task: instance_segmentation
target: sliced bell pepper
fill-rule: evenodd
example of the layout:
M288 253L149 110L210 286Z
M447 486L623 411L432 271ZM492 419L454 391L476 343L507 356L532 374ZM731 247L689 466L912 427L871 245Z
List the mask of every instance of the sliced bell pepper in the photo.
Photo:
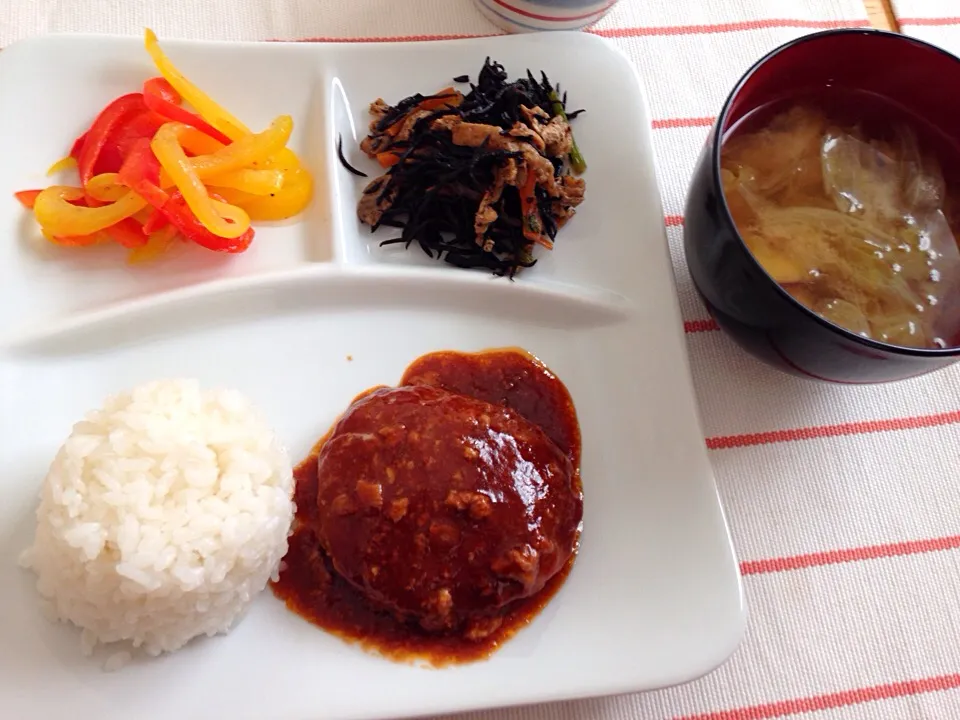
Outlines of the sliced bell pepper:
M297 167L284 173L284 183L281 191L265 196L257 197L251 201L244 204L243 208L251 219L263 221L282 220L298 215L310 202L313 190L313 181L309 172L302 168Z
M84 144L88 134L89 133L85 132L77 138L74 142L68 155L76 160L78 160Z
M58 172L64 170L69 169L76 166L76 159L69 155L60 159L51 165L47 170L46 175L49 176L53 175Z
M179 105L180 97L167 80L162 78L153 78L145 82L143 89L144 99L146 106L159 115L170 121L177 121L193 127L226 145L230 143L231 139L197 115Z
M14 197L27 209L33 209L37 197L43 190L36 189L34 190L27 190L15 192Z
M142 93L133 93L119 97L104 108L94 121L87 133L79 153L78 166L81 182L84 186L96 174L97 162L109 140L121 123L133 116L142 113L145 109Z
M121 162L126 158L133 145L144 138L151 139L156 133L167 121L166 117L148 109L130 118L120 126L111 141L115 143L119 151ZM116 170L120 169L118 164Z
M172 122L164 125L156 134L151 142L151 147L162 168L174 183L185 201L201 224L214 234L223 238L238 238L250 228L250 218L242 209L224 202L211 199L205 186L194 170L191 159L186 156L179 142L179 134L188 127L181 123Z
M143 92L144 96L152 95L160 98L174 105L181 105L183 99L180 95L166 79L161 76L151 78L145 81L143 87Z
M169 226L169 221L160 209L154 208L146 222L144 223L142 231L146 235L151 235Z
M126 218L109 227L103 231L119 244L126 248L131 249L138 248L146 245L149 239L144 233L141 225L137 221L132 218Z
M169 199L169 195L160 188L160 174L161 166L151 148L151 140L143 137L137 142L133 144L118 174L119 181L135 192L149 204L155 208L161 208Z
M42 231L43 236L49 241L54 244L66 247L85 247L105 243L110 241L109 236L101 232L86 235L72 236L55 236L46 231Z
M211 178L225 173L252 167L258 169L281 169L270 162L275 158L282 158L286 165L299 164L298 158L285 147L292 133L293 121L289 116L279 116L262 132L248 135L209 154L199 155L190 159L191 169L202 179ZM187 146L188 142L196 140L195 131L191 128L178 131L182 146Z
M148 141L142 141L133 148L119 175L122 181L147 200L155 208L155 212L144 226L142 231L152 234L168 222L187 239L211 250L230 252L241 252L249 247L254 235L253 229L248 226L245 232L234 238L221 237L208 230L197 218L178 189L169 194L159 186L160 164L153 152ZM209 199L218 206L225 204L223 198L210 192Z
M104 173L93 176L84 189L86 193L88 204L91 199L100 203L115 202L129 192L130 188L121 182L117 173Z
M177 230L174 226L167 224L164 228L150 234L147 243L140 247L132 249L128 256L128 262L131 264L138 264L152 261L167 251L173 243L177 235Z
M237 237L229 238L218 236L206 228L196 217L180 192L175 190L170 196L170 200L163 206L162 211L172 225L178 229L185 238L205 248L216 251L232 253L241 253L249 247L254 237L254 231L252 227L248 227L246 231ZM222 198L212 194L213 199L223 202Z
M54 236L64 237L89 235L105 229L138 212L148 203L132 190L115 202L99 207L92 208L73 204L85 198L84 189L66 186L52 186L40 192L35 199L33 211L38 222L43 230Z
M284 183L284 175L282 171L269 169L257 170L244 168L204 179L206 185L235 189L251 195L263 196L280 191Z
M145 48L161 74L182 97L185 101L189 103L203 119L222 132L232 140L237 140L251 132L240 121L214 101L185 77L163 53L156 35L151 29L145 29Z

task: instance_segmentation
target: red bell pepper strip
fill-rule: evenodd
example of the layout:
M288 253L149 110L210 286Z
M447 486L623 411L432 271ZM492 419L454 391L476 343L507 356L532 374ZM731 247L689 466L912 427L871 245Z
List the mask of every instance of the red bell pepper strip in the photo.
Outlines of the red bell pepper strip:
M95 166L95 174L111 172L118 172L134 144L144 138L151 139L158 129L167 121L159 115L148 110L144 106L143 110L139 113L129 117L115 127L103 146Z
M254 236L254 230L251 226L241 235L235 238L224 238L213 233L200 223L178 190L170 195L170 199L161 210L171 223L188 239L205 248L215 251L231 253L239 253L245 251L250 245ZM215 194L211 193L210 197L220 200Z
M133 93L119 97L104 108L94 121L87 133L78 157L78 167L81 183L85 186L96 173L97 161L109 140L121 123L144 111L145 107L142 93Z
M130 249L145 246L149 240L148 236L144 234L142 225L132 218L126 218L109 227L104 230L111 238L124 247Z
M152 139L161 126L169 120L150 110L145 111L131 118L120 126L108 142L115 143L122 159L126 158L135 143L142 139ZM117 172L121 165L117 165Z
M168 226L169 222L161 210L154 208L151 213L151 214L143 226L142 232L148 236Z
M43 190L25 190L23 191L14 192L14 197L27 209L33 209L36 198Z
M153 77L144 82L143 89L143 94L157 96L175 105L182 105L182 97L164 77Z
M231 143L230 138L215 128L198 115L187 110L178 104L180 97L164 78L154 78L144 83L143 92L145 105L156 113L171 121L182 122L200 131L226 145Z
M151 205L158 210L162 209L171 196L160 188L160 176L161 166L150 146L150 138L141 138L132 144L118 173L119 181L139 195Z
M69 153L69 157L71 157L75 160L79 160L79 157L88 134L89 133L85 132L76 139Z

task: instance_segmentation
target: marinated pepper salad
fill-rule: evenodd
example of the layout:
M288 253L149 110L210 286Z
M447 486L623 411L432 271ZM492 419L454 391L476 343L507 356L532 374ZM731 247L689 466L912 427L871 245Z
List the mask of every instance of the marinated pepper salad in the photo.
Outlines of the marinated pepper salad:
M251 220L279 220L298 215L311 200L313 180L296 155L287 145L294 125L290 116L280 115L262 132L254 133L181 74L161 50L156 35L147 28L144 45L161 76L146 80L141 91L123 95L106 106L73 145L68 157L54 164L50 172L76 166L80 186L55 185L41 190L25 190L14 194L33 213L45 237L55 244L76 247L115 242L130 250L131 262L152 259L166 250L178 237L213 251L238 253L248 249L254 236Z

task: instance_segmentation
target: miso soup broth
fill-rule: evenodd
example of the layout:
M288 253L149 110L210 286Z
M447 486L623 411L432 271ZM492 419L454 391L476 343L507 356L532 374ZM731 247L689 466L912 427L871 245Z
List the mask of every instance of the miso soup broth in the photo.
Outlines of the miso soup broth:
M960 150L934 128L879 96L830 88L822 92L771 104L749 115L728 132L722 145L721 176L726 201L739 231L749 249L768 274L794 298L829 321L865 337L896 345L928 348L954 346L960 339L960 181Z

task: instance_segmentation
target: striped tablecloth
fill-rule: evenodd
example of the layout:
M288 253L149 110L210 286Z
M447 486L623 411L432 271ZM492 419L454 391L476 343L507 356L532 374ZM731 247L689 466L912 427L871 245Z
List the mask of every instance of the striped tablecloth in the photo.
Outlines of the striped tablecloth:
M960 0L891 0L902 32L939 45L956 54L960 54Z
M735 79L758 57L782 42L817 29L867 25L861 0L624 0L593 31L620 45L640 68L650 95L661 190L704 430L744 573L750 617L748 635L732 660L708 677L682 687L641 695L477 714L484 720L660 720L747 720L799 716L807 720L943 720L960 714L960 367L912 381L864 389L815 384L776 373L739 352L716 328L695 296L682 257L682 208L688 178L708 127ZM147 24L164 37L345 40L446 38L496 33L467 0L1 0L0 47L24 37L58 30L136 34ZM960 52L960 0L898 0L896 9L904 30Z

